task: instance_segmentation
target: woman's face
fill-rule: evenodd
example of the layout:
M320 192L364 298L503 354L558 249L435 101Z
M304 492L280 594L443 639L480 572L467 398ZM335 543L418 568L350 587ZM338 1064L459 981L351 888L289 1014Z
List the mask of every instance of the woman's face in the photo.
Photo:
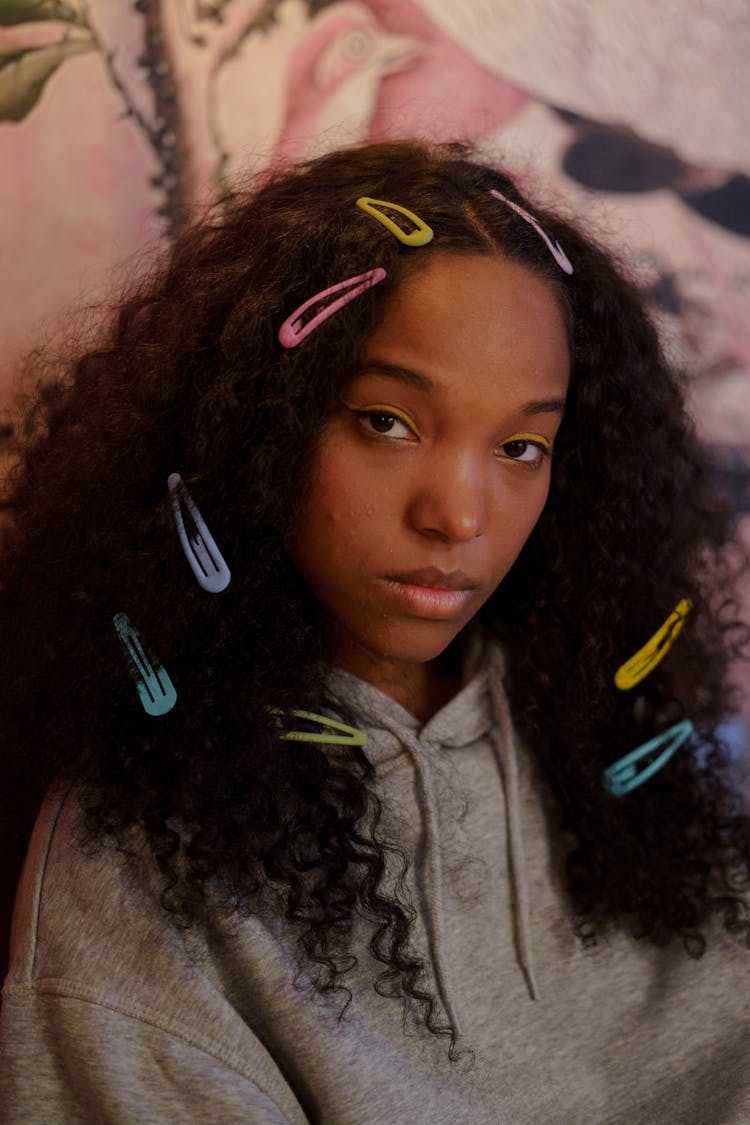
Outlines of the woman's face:
M553 293L543 281L519 265L491 255L438 255L394 292L382 321L369 340L365 362L341 393L340 404L327 423L314 458L308 490L291 551L296 565L323 610L330 660L374 683L408 671L407 666L435 661L493 592L514 562L544 507L550 483L550 451L561 419L569 376L568 342L563 316Z

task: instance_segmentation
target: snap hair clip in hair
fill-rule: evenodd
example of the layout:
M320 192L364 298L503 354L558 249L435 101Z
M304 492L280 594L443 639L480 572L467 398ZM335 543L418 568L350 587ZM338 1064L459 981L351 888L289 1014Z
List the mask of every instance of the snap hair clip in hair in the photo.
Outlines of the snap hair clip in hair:
M604 771L603 778L605 787L615 796L622 796L634 790L648 780L666 764L690 736L694 729L691 720L684 720L675 724L660 734L641 745L618 760ZM637 772L636 765L657 751L662 747L665 748L641 770Z
M164 715L174 707L177 699L177 694L169 675L156 659L147 655L142 639L125 614L119 613L112 619L121 642L127 654L130 671L134 679L141 703L147 714L154 716Z
M174 518L183 551L199 585L208 592L218 593L227 588L231 579L231 573L213 537L179 474L171 473L168 479Z
M660 662L670 649L684 626L686 618L692 608L693 603L690 599L686 598L680 600L675 608L663 624L646 643L643 647L618 668L614 677L616 687L624 691L630 690L648 675Z
M386 201L363 196L356 200L356 206L379 222L403 244L410 247L417 247L422 246L430 242L434 236L433 229L411 210L401 205ZM413 224L415 229L407 233L393 220L378 208L387 208L403 215Z
M319 292L299 306L282 324L278 333L279 342L286 348L295 347L305 339L311 332L332 315L368 289L382 281L386 276L386 270L380 266L361 274L347 279ZM302 324L302 317L307 310L332 296L346 290L342 295L321 309L306 323Z
M365 746L367 742L367 736L364 732L341 722L322 715L302 710L292 710L292 715L296 717L342 733L338 734L328 734L325 730L320 733L304 731L289 731L279 735L282 740L305 742L309 743L331 745ZM271 714L282 714L278 708L270 708Z
M532 226L545 243L557 264L566 274L571 275L574 271L570 261L559 243L548 236L539 223L530 213L495 189L489 189L491 195L506 204Z

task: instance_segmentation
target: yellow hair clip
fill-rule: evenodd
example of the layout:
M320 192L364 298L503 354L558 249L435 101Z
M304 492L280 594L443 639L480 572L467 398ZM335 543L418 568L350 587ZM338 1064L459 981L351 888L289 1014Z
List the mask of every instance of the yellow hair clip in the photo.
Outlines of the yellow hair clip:
M434 238L434 231L412 211L400 205L388 201L378 200L371 197L361 197L356 200L356 206L378 221L402 243L411 247L417 247L427 244ZM404 215L416 228L408 234L386 214L379 210L381 206Z
M616 687L624 691L630 690L650 673L666 655L684 626L685 620L693 605L691 599L683 598L664 623L642 648L616 670L614 680Z

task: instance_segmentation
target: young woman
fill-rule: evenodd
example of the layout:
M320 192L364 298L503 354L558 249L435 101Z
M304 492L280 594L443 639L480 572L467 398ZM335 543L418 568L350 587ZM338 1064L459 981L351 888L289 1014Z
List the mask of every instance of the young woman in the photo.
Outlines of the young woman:
M523 199L509 178L453 149L390 144L336 153L274 177L180 239L167 263L126 302L101 346L43 384L29 419L1 566L6 824L45 794L19 888L3 1010L5 1121L352 1123L740 1122L750 1117L750 1003L747 905L750 834L714 732L728 708L727 667L743 639L731 598L726 522L715 500L678 388L634 289L604 251L563 220Z

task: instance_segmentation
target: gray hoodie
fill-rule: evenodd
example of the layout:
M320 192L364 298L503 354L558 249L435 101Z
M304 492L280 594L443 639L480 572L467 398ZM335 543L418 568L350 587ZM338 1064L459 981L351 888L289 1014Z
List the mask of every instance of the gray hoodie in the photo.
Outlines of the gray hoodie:
M434 967L430 986L461 1029L461 1042L474 1051L474 1065L449 1063L445 1042L402 1022L400 1003L376 994L371 981L382 968L367 952L365 929L355 939L359 963L351 977L352 1002L341 1020L339 1002L311 994L297 981L292 945L274 915L229 921L218 916L199 932L174 929L159 904L159 877L146 870L136 878L111 848L82 850L75 840L81 817L75 794L50 796L38 821L19 893L2 1017L2 1106L6 1125L73 1123L319 1123L323 1125L598 1124L724 1125L750 1123L750 954L716 933L703 960L692 961L678 948L658 950L615 933L587 951L575 936L558 872L562 843L552 844L528 756L517 749L502 686L502 653L491 644L475 661L459 694L424 726L378 690L341 671L332 674L331 690L364 729L387 813L386 832L414 856L409 886L418 914L413 943Z

